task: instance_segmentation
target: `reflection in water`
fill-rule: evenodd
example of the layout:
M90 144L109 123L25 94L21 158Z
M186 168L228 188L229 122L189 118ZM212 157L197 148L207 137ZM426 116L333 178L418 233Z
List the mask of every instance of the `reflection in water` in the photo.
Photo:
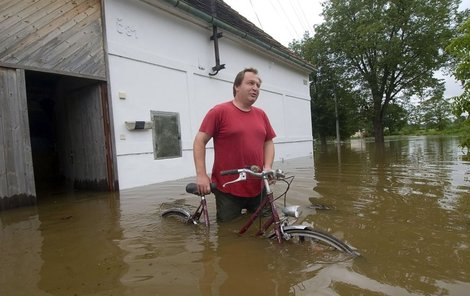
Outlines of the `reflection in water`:
M97 294L111 291L120 287L120 277L125 271L125 267L122 261L123 253L113 242L120 239L122 235L119 225L119 202L112 194L104 196L93 193L84 193L76 194L70 193L63 196L52 197L43 205L3 212L0 217L2 226L0 234L1 268L0 295L52 295Z
M345 233L345 238L361 250L367 261L355 260L355 270L368 277L390 285L403 287L415 293L434 294L447 293L437 281L451 282L458 281L470 283L469 250L470 241L468 234L470 223L469 208L470 182L461 177L468 173L468 163L462 162L457 148L458 140L451 138L429 138L421 137L387 142L383 147L378 147L373 143L354 144L354 150L344 147L342 171L339 176L327 167L334 165L332 152L316 154L315 173L317 184L316 191L324 202L333 204L337 212L313 217L318 225ZM331 218L332 214L340 217Z
M122 236L122 230L119 224L119 201L111 195L106 197L95 194L84 194L73 197L73 201L59 202L42 207L38 207L38 216L41 224L38 230L42 233L43 241L41 247L41 256L43 263L40 273L41 278L38 284L39 288L54 295L71 295L77 291L84 294L112 291L120 286L120 277L125 272L126 268L122 261L122 251L114 244L114 240L120 240Z
M281 246L262 238L253 237L257 224L243 237L236 235L243 222L243 218L232 223L218 225L215 220L215 202L208 198L212 227L185 225L159 217L162 210L177 204L194 209L198 201L197 197L184 193L184 187L192 178L122 191L119 195L80 192L54 196L35 207L0 212L0 295L379 295L465 295L470 287L470 184L468 162L463 161L457 138L411 137L387 141L381 148L365 140L355 140L341 146L340 159L336 145L316 149L315 159L307 158L277 163L278 167L296 176L288 196L288 203L302 205L303 214L298 222L328 231L359 249L362 257L351 259L335 252L317 253L285 244ZM282 192L283 184L277 184L275 190ZM331 210L321 210L321 204Z
M37 293L37 285L40 279L40 271L43 261L38 251L41 247L43 239L41 233L38 229L40 224L35 207L26 209L12 210L16 213L9 215L9 213L2 213L0 221L1 230L0 233L0 295L15 295L16 292L22 291L21 295L41 295Z

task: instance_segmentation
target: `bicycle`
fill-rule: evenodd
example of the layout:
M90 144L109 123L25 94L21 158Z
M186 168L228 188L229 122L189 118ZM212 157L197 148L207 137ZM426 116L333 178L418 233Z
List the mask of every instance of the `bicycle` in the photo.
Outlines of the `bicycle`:
M354 248L330 234L313 228L306 225L295 225L289 224L289 218L299 218L301 213L300 206L286 206L287 193L294 177L286 177L282 170L278 170L257 171L253 168L246 168L222 171L220 175L239 175L237 179L228 182L222 185L224 187L229 184L247 180L247 174L259 178L264 182L265 190L265 196L256 210L249 218L239 231L240 235L244 234L251 226L255 220L259 217L266 206L271 207L270 216L257 232L256 236L265 235L271 239L276 239L278 243L283 243L283 241L289 241L301 244L311 243L340 251L353 256L357 256L361 255ZM189 183L186 187L186 192L200 196L201 199L199 205L193 213L181 208L174 208L168 209L162 212L162 217L173 217L189 224L199 224L201 216L203 216L206 227L210 227L206 197L197 193L197 185L194 183ZM287 189L275 199L270 185L272 180L277 181L284 181L287 185ZM280 218L275 201L284 196L284 206L281 211L284 216ZM268 230L272 225L274 231L266 235ZM212 191L216 188L216 184L211 184Z

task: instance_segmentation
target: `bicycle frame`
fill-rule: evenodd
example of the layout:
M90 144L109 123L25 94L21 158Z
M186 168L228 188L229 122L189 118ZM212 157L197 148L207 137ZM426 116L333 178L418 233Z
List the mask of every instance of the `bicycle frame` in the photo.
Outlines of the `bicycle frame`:
M243 227L239 231L240 236L248 230L264 208L269 204L271 208L271 217L267 220L256 234L256 236L264 235L270 226L274 224L274 230L278 242L282 244L282 232L281 221L274 202L273 192L270 186L269 174L276 175L272 170L270 174L264 172L256 174L263 179L266 195L254 213L250 217ZM206 228L210 226L208 215L207 201L205 196L200 196L201 200L199 205L193 214L189 214L188 221L197 224L199 221L201 216L204 216ZM246 172L253 173L251 170L233 170L223 172L226 174L233 174L237 173L240 174L239 178L233 181L224 184L223 186L235 182L241 181L246 179ZM198 195L196 183L191 183L186 186L186 192L193 194ZM211 184L211 189L217 188L215 184ZM277 174L281 174L281 172L277 170Z
M288 185L286 191L278 197L284 196L286 199L286 193L289 189L290 184L284 174L281 170L272 170L259 172L249 169L238 169L220 172L223 175L240 175L237 179L226 183L222 185L223 187L229 184L247 180L247 174L260 178L263 181L266 194L265 198L261 201L257 209L251 215L239 231L240 235L244 234L252 225L255 220L262 212L265 207L269 206L271 210L270 217L263 224L257 232L256 236L264 235L269 228L273 225L274 233L270 233L267 237L271 239L276 238L278 243L282 244L284 240L289 240L298 238L300 243L308 240L317 243L325 244L327 248L331 247L338 250L354 256L360 255L355 249L344 242L327 233L320 230L316 230L306 225L287 225L286 220L290 217L298 218L300 215L299 206L292 206L286 207L284 202L284 206L281 211L285 217L280 218L275 202L279 197L275 198L270 186L271 180L284 180ZM210 225L206 198L197 192L197 184L191 183L186 186L186 192L200 196L200 203L193 214L182 208L174 208L166 210L162 213L163 218L171 216L181 218L187 223L198 224L201 216L204 216L206 228ZM216 184L211 183L211 190L214 190Z
M201 197L197 191L197 185L194 183L189 183L186 187L186 192L200 196L201 201L200 200L199 205L194 212L190 212L185 209L181 208L172 208L165 210L162 214L163 217L171 215L178 216L185 219L186 223L198 224L201 216L204 216L204 222L208 228L210 223L209 220L209 212L207 208L207 201L204 195ZM211 188L215 188L215 184L211 184Z
M278 243L282 243L282 232L280 219L276 209L275 203L274 202L273 193L270 187L269 181L267 176L263 176L263 180L265 185L266 192L266 196L261 202L256 211L251 215L249 219L241 229L240 228L239 234L245 233L251 226L256 219L260 214L264 207L269 203L271 208L271 216L261 227L256 234L257 237L264 234L272 224L275 224L274 229L277 239Z
M207 201L205 197L206 196L201 196L201 200L199 205L195 212L191 215L190 219L193 223L197 223L200 219L201 215L203 215L204 216L205 226L208 227L210 226L209 218L208 214Z

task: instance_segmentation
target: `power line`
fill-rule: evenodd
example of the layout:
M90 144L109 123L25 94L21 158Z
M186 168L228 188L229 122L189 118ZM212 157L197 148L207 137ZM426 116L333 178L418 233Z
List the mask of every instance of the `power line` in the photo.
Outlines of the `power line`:
M278 10L275 6L272 1L269 1L270 4L280 19L281 17L282 19L282 17ZM292 32L290 27L288 26L285 27L291 36L295 35L295 31L294 33Z
M298 33L296 29L291 20L284 9L283 9L284 7L280 4L279 0L276 0L276 2L279 6L281 9L285 19L287 19L288 22L293 30L294 34L290 34L293 36L297 36L297 38L300 38L301 38ZM276 10L277 12L277 8L275 8L272 2L273 1L269 1L271 4ZM289 32L292 33L292 31ZM293 38L293 39L297 39L295 38Z
M249 1L254 12L256 18L260 26L260 28L264 30L264 29L259 18L255 8L252 2L252 0L249 0Z
M311 28L310 27L308 19L305 14L305 13L300 4L299 0L295 1L293 1L290 3L295 4L296 4L297 9L294 8L296 11L296 15L298 18L304 29L304 33L306 31L310 31ZM300 12L300 17L297 13L299 10Z

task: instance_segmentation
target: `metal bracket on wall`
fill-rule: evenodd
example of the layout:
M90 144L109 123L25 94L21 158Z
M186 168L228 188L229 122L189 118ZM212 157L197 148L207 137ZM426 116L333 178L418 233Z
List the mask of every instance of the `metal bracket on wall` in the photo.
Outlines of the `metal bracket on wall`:
M218 39L223 37L223 33L217 31L217 26L213 25L213 33L211 37L210 36L210 40L214 41L215 59L216 64L212 69L213 72L208 75L213 76L217 75L220 70L225 69L225 64L220 64L220 60L218 43Z
M152 129L153 127L153 122L149 121L125 121L126 128L129 130L141 130Z

